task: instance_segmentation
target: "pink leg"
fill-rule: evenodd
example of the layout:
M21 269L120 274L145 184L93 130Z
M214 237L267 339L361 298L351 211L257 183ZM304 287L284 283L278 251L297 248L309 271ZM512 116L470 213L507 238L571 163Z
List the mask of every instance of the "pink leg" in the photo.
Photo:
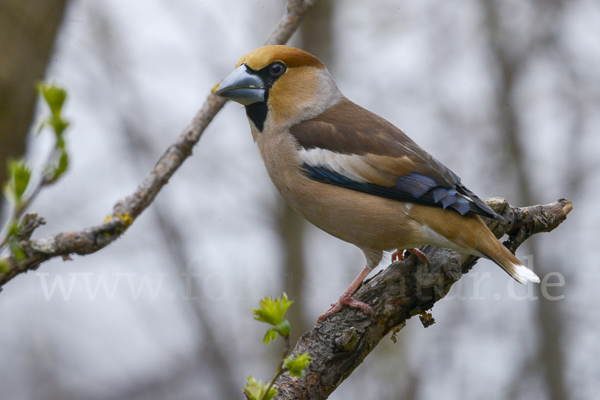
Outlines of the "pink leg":
M416 256L420 261L422 263L430 265L430 263L425 254L421 251L418 249L414 248L412 249L407 249L407 251ZM404 249L398 249L391 255L392 261L393 262L397 260L400 261L404 258L403 257Z
M323 314L319 317L318 321L321 321L328 316L337 313L345 304L353 308L359 308L363 310L366 314L372 314L372 310L370 306L366 303L355 300L351 297L353 293L357 290L367 275L371 272L371 268L365 267L361 272L345 291L342 294L339 298L338 301L332 304L330 309Z

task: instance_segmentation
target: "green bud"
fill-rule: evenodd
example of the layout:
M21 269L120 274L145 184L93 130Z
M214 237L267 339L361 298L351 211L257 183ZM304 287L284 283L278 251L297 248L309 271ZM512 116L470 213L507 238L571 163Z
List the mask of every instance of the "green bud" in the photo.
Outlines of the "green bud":
M24 160L19 160L9 159L8 163L9 181L5 188L5 193L6 197L17 205L20 205L23 201L23 195L29 183L31 176L31 170Z
M54 116L59 116L61 112L62 108L67 96L66 90L56 85L42 82L37 85L38 91L42 96L45 100Z
M61 115L56 115L58 116L52 115L54 116L49 117L46 123L52 127L57 137L57 147L64 147L64 141L62 138L63 133L69 125L69 122L63 119Z
M269 384L261 381L257 381L253 376L248 376L246 385L243 391L246 396L248 400L270 400L276 395L277 391L274 387L267 390Z
M266 344L270 344L270 342L276 339L277 335L277 330L274 328L270 328L266 333L263 339L263 342Z
M274 326L276 326L282 322L286 311L293 302L288 300L287 296L284 292L281 299L276 299L266 296L264 299L260 300L260 308L253 308L252 311L255 316L255 320L268 323Z
M292 356L288 357L284 360L284 364L285 368L289 371L291 376L296 377L304 377L306 373L306 369L310 363L311 358L308 352L299 355L294 359Z
M288 320L283 320L283 321L275 326L275 328L280 335L284 337L288 336L290 333L291 328L289 323Z
M10 271L10 264L8 260L3 258L4 259L0 259L0 274L5 274Z
M8 247L14 258L17 262L19 262L23 260L27 257L25 252L24 250L19 244L16 239L12 238L8 240Z
M44 184L49 184L53 183L60 178L63 173L67 170L69 163L69 158L68 154L64 148L57 147L56 151L58 155L58 165L50 165L46 166L46 176L44 180Z

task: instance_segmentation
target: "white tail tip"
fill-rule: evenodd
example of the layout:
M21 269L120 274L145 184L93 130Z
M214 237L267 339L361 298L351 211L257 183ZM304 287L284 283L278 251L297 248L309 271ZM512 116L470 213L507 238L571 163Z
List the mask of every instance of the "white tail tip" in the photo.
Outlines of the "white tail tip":
M513 276L519 283L524 284L530 281L532 282L539 283L540 279L533 271L523 265L513 264L514 272Z

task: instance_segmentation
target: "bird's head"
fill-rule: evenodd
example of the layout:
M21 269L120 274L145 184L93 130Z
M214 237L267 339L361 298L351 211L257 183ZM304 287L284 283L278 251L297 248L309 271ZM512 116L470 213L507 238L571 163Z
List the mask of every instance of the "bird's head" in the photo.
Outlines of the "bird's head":
M316 116L339 101L342 97L328 71L318 58L300 49L279 45L272 45L259 48L243 56L236 65L236 69L216 88L216 94L244 105L249 119L259 133L268 127L285 128Z

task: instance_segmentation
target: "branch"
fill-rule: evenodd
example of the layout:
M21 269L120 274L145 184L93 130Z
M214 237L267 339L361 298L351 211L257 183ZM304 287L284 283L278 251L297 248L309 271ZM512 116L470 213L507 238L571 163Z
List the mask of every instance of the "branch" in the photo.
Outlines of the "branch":
M158 193L182 164L192 153L192 149L198 142L203 132L226 103L225 99L216 96L211 93L190 124L170 146L160 158L152 171L139 186L135 192L115 205L111 218L99 225L74 232L60 233L39 240L29 240L32 231L19 242L25 251L26 259L18 260L11 256L7 260L9 264L6 271L0 274L0 289L7 282L19 274L37 269L40 264L50 259L60 256L67 260L71 254L85 255L96 252L116 240L154 200ZM288 0L287 11L265 44L285 44L298 28L305 14L318 0ZM42 224L43 219L29 215L29 219L37 219L36 226Z
M431 268L419 263L415 256L393 264L362 285L355 295L356 299L370 304L374 311L374 315L366 315L362 311L345 307L340 312L329 317L301 337L292 353L296 355L309 351L311 362L303 379L291 378L288 373L281 375L274 385L279 391L274 399L325 399L346 379L377 345L381 339L391 331L398 332L412 316L420 314L425 328L433 322L433 318L426 311L447 294L453 284L472 268L478 258L466 255L447 249L424 245L423 249L431 263ZM563 198L553 203L521 208L510 206L506 200L495 198L485 201L504 218L503 222L485 219L490 228L498 238L508 233L509 238L505 245L513 251L532 235L553 230L564 220L572 209L571 201Z

